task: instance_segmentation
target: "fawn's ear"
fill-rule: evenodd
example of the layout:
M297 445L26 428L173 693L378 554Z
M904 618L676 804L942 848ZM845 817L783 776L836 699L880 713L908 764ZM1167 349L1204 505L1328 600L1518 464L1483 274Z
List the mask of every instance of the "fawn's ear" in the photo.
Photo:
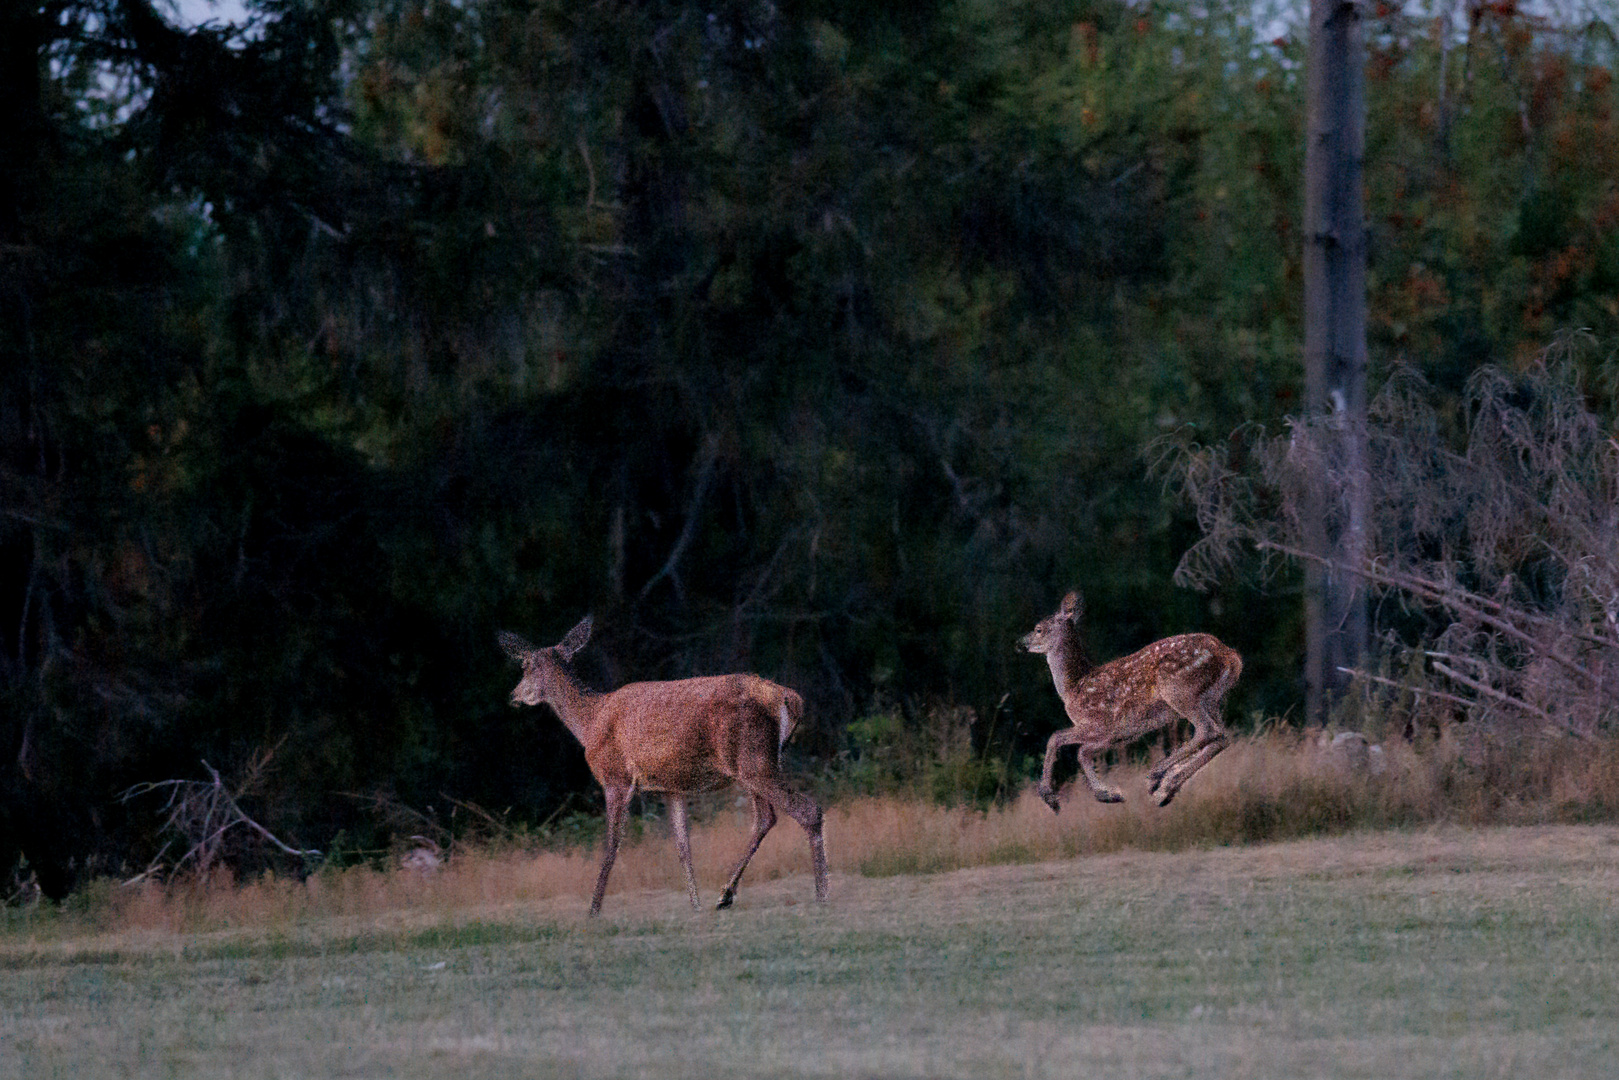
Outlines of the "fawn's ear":
M532 645L519 635L508 631L502 631L497 634L497 640L502 650L513 660L522 661L526 655L535 651Z
M1075 621L1083 611L1083 601L1078 591L1070 591L1063 600L1058 613L1071 621Z
M573 628L569 632L556 647L559 653L566 659L571 660L572 656L585 646L589 639L593 628L593 616L587 615Z

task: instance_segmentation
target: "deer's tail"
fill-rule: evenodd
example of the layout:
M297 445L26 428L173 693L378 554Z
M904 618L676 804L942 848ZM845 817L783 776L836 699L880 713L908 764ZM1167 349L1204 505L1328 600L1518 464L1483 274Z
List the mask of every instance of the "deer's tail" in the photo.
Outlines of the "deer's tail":
M1209 695L1210 699L1216 702L1222 701L1224 697L1237 682L1243 669L1243 664L1240 654L1234 650L1227 648L1227 661L1222 672L1211 689Z
M800 694L790 688L783 688L778 708L778 716L779 732L778 749L785 746L801 721L804 713L804 702Z

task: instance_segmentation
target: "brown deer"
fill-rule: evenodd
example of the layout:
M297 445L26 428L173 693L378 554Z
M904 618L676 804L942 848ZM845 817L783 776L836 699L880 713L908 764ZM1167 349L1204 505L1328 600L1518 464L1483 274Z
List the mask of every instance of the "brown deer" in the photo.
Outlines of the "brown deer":
M754 814L752 839L720 897L717 910L731 906L742 874L781 811L802 825L809 837L817 901L827 899L828 883L822 830L824 813L813 800L786 787L780 772L780 752L803 716L803 700L797 692L752 674L738 674L630 684L602 694L583 688L570 663L590 638L593 620L588 615L555 646L538 650L516 634L502 631L498 641L505 652L523 665L523 678L510 695L512 706L548 704L585 749L586 760L605 794L607 831L603 858L589 912L598 915L632 795L638 790L664 794L692 906L700 906L691 858L685 796L737 784L751 796Z
M1051 781L1057 753L1066 746L1077 743L1079 764L1092 794L1103 803L1124 801L1121 793L1100 783L1091 757L1097 753L1187 718L1194 727L1194 737L1154 765L1149 774L1149 792L1158 795L1158 805L1167 806L1187 780L1229 744L1230 737L1219 717L1220 702L1241 675L1241 655L1209 634L1196 633L1163 638L1130 655L1093 667L1086 653L1079 624L1083 604L1077 591L1068 593L1057 612L1044 620L1019 642L1028 652L1045 655L1056 687L1072 726L1054 734L1048 741L1038 793L1055 813L1060 809Z

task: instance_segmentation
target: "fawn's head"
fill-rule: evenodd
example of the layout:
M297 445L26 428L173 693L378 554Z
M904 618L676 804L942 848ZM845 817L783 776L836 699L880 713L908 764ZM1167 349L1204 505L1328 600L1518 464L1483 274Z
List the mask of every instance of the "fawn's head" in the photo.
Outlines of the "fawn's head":
M511 693L511 705L537 705L551 697L557 684L568 677L565 665L588 641L593 627L592 616L586 615L557 645L546 648L535 648L519 635L506 631L499 632L498 639L501 647L506 654L523 665L523 678Z
M1077 591L1071 591L1064 599L1058 611L1040 622L1032 631L1019 640L1020 646L1028 652L1039 654L1047 654L1061 651L1067 642L1072 640L1077 628L1078 620L1083 611L1083 601Z

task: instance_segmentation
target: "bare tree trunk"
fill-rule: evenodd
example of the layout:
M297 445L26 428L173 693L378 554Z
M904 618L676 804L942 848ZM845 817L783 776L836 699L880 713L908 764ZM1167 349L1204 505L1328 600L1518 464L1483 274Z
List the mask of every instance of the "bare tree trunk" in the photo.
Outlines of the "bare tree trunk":
M1306 565L1306 720L1312 724L1323 724L1349 679L1340 669L1357 667L1368 635L1365 592L1361 578L1340 568L1358 565L1365 550L1366 497L1365 464L1366 371L1365 233L1362 197L1365 109L1362 13L1356 0L1311 0L1308 66L1304 249L1306 405L1311 415L1330 414L1337 437L1327 449L1329 474L1343 477L1342 484L1321 485L1309 510L1309 547L1326 560Z

